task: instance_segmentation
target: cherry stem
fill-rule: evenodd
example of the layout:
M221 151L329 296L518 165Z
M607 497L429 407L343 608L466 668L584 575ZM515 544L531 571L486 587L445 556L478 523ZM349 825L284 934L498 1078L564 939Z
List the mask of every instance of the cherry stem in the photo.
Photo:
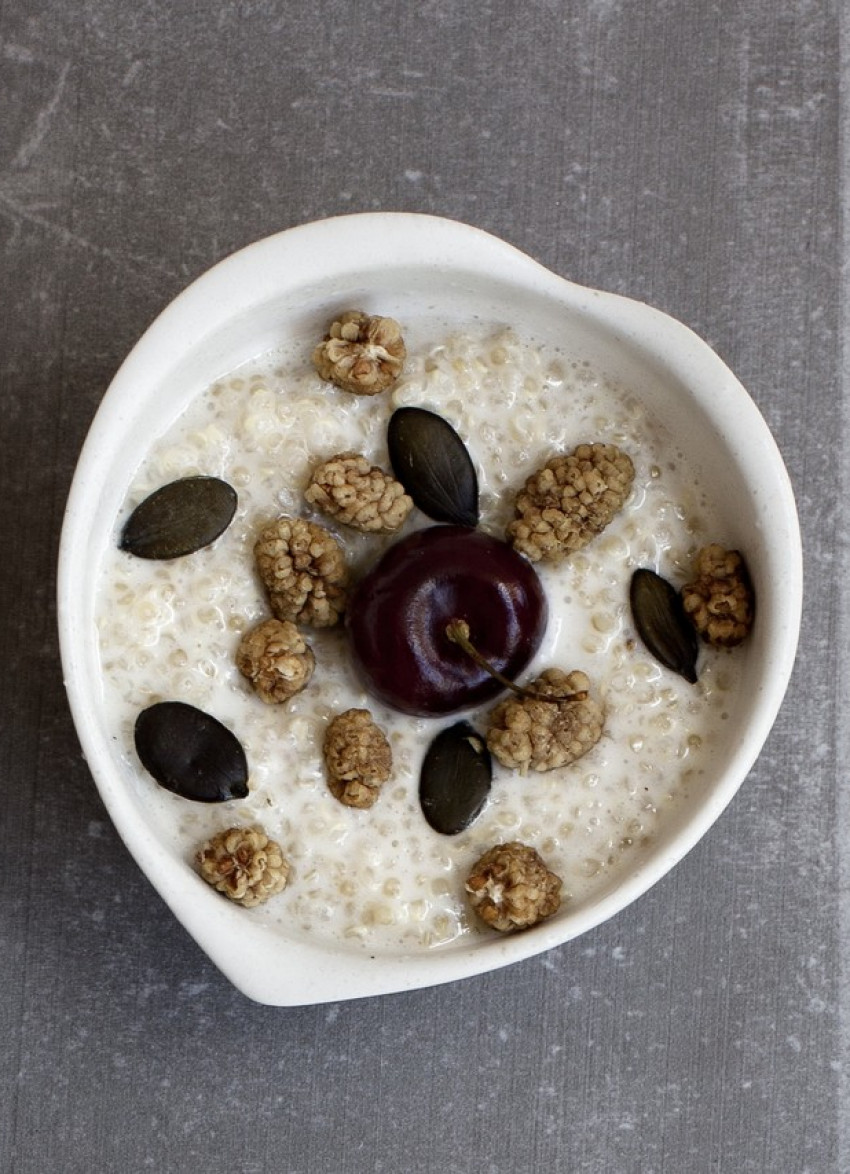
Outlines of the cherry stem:
M562 695L546 694L518 685L500 672L471 643L469 627L465 620L455 619L448 623L446 630L446 637L471 658L474 662L502 685L520 697L555 703L581 701L587 699L587 690Z

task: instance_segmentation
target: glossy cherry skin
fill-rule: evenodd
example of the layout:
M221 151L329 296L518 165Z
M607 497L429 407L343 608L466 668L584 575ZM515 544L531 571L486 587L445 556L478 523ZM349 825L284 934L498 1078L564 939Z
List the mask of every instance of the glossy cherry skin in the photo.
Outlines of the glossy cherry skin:
M397 710L420 716L438 716L474 706L496 696L504 688L446 636L446 627L453 620L464 620L469 626L471 644L499 671L513 680L532 659L544 635L548 605L539 579L532 565L504 542L475 529L454 525L439 525L420 530L395 543L357 586L349 602L347 623L355 668L373 694Z

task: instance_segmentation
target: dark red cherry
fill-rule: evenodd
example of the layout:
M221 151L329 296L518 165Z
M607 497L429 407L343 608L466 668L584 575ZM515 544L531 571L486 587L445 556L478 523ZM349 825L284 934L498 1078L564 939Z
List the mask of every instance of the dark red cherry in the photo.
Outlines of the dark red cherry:
M500 693L503 687L445 634L453 619L467 622L471 643L490 664L507 677L514 678L526 667L540 645L547 621L547 605L542 586L533 566L503 541L464 526L441 525L419 530L394 544L358 585L350 599L347 622L355 666L373 694L398 710L420 716L447 714L482 703Z

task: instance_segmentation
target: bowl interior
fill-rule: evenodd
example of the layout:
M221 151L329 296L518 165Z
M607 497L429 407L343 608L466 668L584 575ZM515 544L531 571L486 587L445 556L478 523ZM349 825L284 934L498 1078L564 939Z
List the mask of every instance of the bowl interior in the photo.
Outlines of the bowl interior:
M793 498L781 459L760 414L735 378L710 349L682 325L636 302L571 286L499 241L465 227L426 217L353 217L279 235L231 257L192 286L158 319L126 361L105 398L81 457L69 503L60 558L60 620L63 660L69 697L85 753L109 812L132 853L176 915L241 990L265 1003L294 1004L379 993L458 978L538 952L582 932L621 909L673 866L721 813L755 760L779 708L794 659L800 611L800 543ZM728 715L725 741L714 757L715 775L664 827L652 849L613 884L525 935L468 937L449 948L419 956L346 954L344 976L331 964L335 951L296 940L225 902L202 884L149 815L136 768L116 754L104 707L94 615L94 575L115 535L130 483L151 444L212 381L268 350L320 338L335 313L354 306L393 315L403 323L409 347L450 327L476 323L510 324L524 338L553 344L634 390L675 439L675 459L693 472L726 521L726 542L745 550L758 598L758 623L741 656L742 680L737 707Z

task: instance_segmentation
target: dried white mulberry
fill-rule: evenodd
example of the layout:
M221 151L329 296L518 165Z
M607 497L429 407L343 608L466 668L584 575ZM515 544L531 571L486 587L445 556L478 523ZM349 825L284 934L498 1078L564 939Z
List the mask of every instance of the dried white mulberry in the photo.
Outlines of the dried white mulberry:
M530 477L516 499L516 519L508 526L508 538L515 548L532 562L544 560L558 562L571 552L581 549L605 528L627 500L634 478L634 466L629 456L612 444L581 444L570 454L555 457Z
M252 684L259 697L266 703L283 703L305 688L311 677L315 666L315 658L311 648L304 640L294 623L270 618L253 628L243 636L236 654L237 668Z
M334 796L345 805L360 808L370 808L377 800L381 785L389 779L392 767L392 751L385 734L374 721L369 711L364 709L350 709L334 717L327 730L323 747L329 788Z
M604 716L600 705L587 694L591 683L581 670L567 673L552 667L526 687L531 691L550 697L577 695L574 699L560 701L539 699L535 697L511 697L501 702L491 714L487 740L488 749L504 767L525 773L529 770L545 771L570 764L585 754L598 742L604 728Z
M704 640L713 645L730 647L741 643L749 633L754 619L754 598L750 578L742 556L739 551L728 551L718 544L710 544L698 552L695 565L696 579L682 588L682 600L685 611Z
M474 865L465 885L472 909L488 926L503 932L525 929L554 914L560 905L561 878L550 870L535 849L516 841L491 847Z
M328 627L336 624L345 610L348 573L342 549L334 537L324 528L306 520L283 516L265 527L256 542L254 552L260 576L268 592L271 610L277 619L303 623L317 627Z
M382 392L392 385L401 373L406 355L406 350L399 324L391 318L369 315L361 311L353 310L344 313L338 320L333 322L325 339L313 352L313 362L320 376L346 391L362 395L372 395Z
M290 867L279 845L268 837L260 827L232 827L214 836L200 847L196 858L202 878L232 900L246 907L253 907L282 891L287 882Z
M388 533L398 530L405 521L413 506L413 501L405 492L401 483L378 467L372 466L364 456L353 452L344 452L332 457L314 468L305 496L307 501L341 523L362 531Z

